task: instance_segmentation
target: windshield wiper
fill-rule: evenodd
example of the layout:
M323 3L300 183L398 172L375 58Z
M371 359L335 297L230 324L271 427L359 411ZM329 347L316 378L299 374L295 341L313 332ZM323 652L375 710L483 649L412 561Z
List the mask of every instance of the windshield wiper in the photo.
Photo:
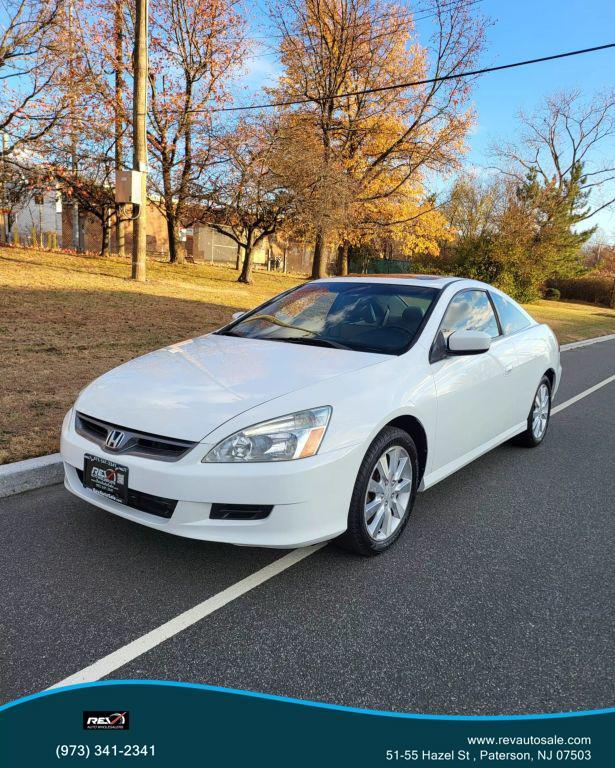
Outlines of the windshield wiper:
M352 350L352 347L342 344L338 342L332 341L326 339L309 337L310 338L293 338L295 337L275 338L270 337L266 340L308 345L328 347L345 350Z

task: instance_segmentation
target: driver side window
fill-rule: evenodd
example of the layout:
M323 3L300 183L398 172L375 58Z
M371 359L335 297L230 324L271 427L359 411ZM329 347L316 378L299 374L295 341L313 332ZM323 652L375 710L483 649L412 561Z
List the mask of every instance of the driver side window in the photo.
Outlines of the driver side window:
M486 293L480 290L467 290L456 295L451 301L447 309L441 324L440 330L446 340L454 331L471 330L486 332L493 340L500 335L498 324L492 306Z

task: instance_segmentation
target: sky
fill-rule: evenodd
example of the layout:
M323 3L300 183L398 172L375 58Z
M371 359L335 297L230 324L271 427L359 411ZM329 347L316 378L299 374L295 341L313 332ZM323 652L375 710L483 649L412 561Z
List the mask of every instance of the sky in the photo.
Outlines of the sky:
M543 97L562 90L577 89L589 96L597 92L615 88L615 49L485 75L475 81L472 101L478 120L468 139L469 151L466 157L466 166L478 173L484 172L493 162L489 148L497 139L514 140L518 125L516 116L520 109L530 113L538 107ZM481 66L491 66L615 42L615 2L611 0L479 0L475 7L492 22L487 34L487 46L481 60ZM270 54L270 49L261 47L254 50L256 57L247 61L244 102L263 85L274 81L279 70L275 55ZM615 243L615 205L589 221L598 225L608 239ZM266 34L267 28L263 2L249 2L252 9L251 28L255 36ZM425 42L432 32L430 20L425 19L416 23L419 40ZM603 156L615 159L615 138L602 148ZM425 1L398 0L410 7L425 7Z

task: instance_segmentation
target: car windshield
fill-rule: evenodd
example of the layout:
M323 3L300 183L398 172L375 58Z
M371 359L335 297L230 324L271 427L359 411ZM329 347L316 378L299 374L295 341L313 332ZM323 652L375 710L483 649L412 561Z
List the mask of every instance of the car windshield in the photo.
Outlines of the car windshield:
M226 335L388 354L400 354L412 344L424 318L439 293L438 289L397 283L377 283L334 281L328 282L309 283L280 296L243 317L218 333Z

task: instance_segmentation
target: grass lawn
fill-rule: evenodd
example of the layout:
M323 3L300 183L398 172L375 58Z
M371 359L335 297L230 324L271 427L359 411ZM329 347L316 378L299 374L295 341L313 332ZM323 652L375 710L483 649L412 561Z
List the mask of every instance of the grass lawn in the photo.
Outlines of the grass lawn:
M575 302L551 301L542 300L525 305L525 309L538 321L549 324L562 344L615 333L615 310L597 305Z
M61 421L79 390L93 378L124 361L161 346L210 331L226 322L234 311L252 307L269 297L300 282L303 278L257 271L253 286L237 284L237 273L231 268L203 265L175 266L160 262L148 262L148 284L136 284L129 280L130 266L127 260L0 247L0 463L56 452ZM539 302L527 307L536 320L549 322L563 342L615 332L615 311L593 306L555 302Z
M148 262L148 283L139 285L129 280L130 265L127 259L93 257L13 248L0 248L0 464L58 451L60 422L80 389L95 377L124 361L167 344L207 332L227 322L234 311L250 308L299 282L302 278L257 271L253 286L237 284L235 269L205 265L176 266L160 262Z

